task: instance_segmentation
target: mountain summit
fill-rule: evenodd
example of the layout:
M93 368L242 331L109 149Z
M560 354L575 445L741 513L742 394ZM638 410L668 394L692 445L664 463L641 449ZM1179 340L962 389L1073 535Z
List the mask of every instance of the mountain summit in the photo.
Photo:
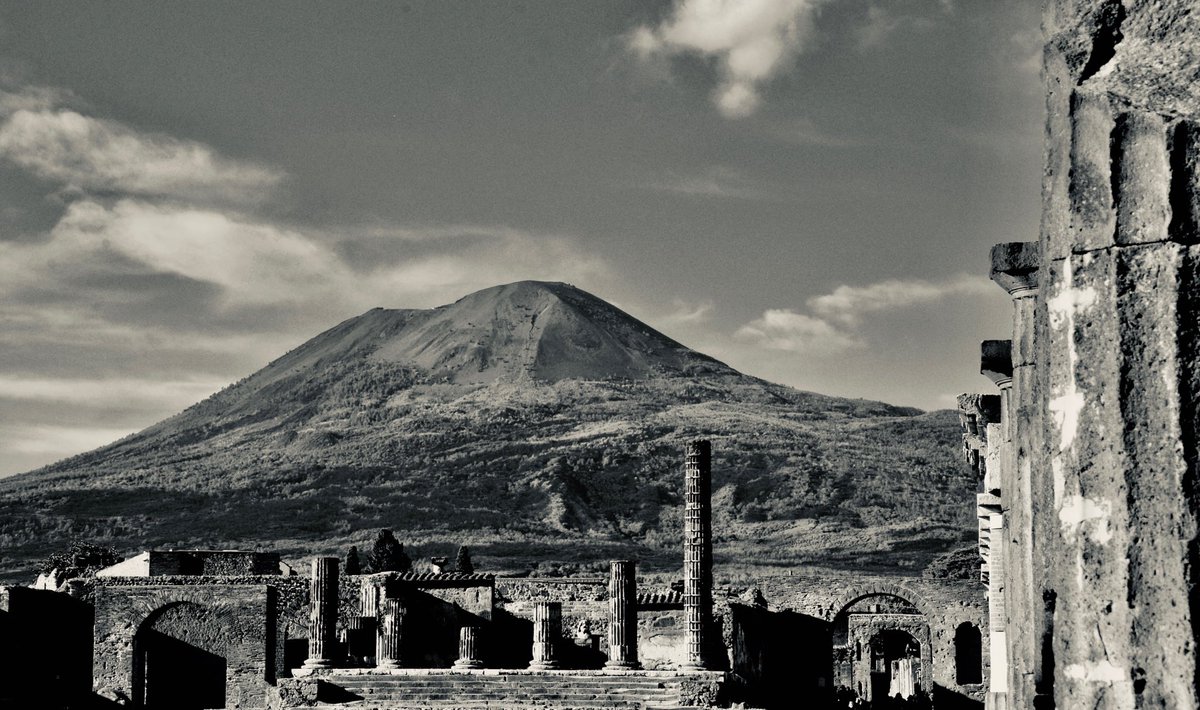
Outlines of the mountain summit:
M714 512L725 560L752 558L760 565L804 563L914 571L972 530L972 483L957 469L958 417L804 392L756 379L680 344L591 294L566 284L525 281L481 290L446 306L424 310L374 309L322 333L251 375L179 414L113 444L31 473L0 480L0 535L7 552L0 574L27 574L28 561L75 535L131 550L149 547L272 547L286 553L332 552L368 542L378 528L391 527L419 554L450 554L466 540L483 566L512 572L539 565L632 554L651 568L677 566L681 498L679 469L682 441L703 436L714 440Z
M568 379L643 379L659 376L688 376L712 373L736 374L731 368L683 346L595 296L565 283L525 281L480 290L446 306L424 311L398 311L377 309L345 323L312 342L316 345L327 336L343 341L350 333L374 332L372 360L417 367L435 377L458 383L486 383L530 378L550 382Z

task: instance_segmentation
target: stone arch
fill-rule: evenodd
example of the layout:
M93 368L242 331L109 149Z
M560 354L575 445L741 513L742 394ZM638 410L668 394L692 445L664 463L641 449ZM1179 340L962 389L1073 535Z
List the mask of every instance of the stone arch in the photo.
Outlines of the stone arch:
M229 623L226 610L193 600L173 600L154 609L142 620L133 636L133 672L132 687L135 706L153 710L162 709L196 710L225 707L228 683Z
M958 685L969 685L983 683L982 635L978 626L969 621L964 621L956 628L954 637L955 681Z
M870 584L853 586L836 599L826 611L827 620L832 621L852 605L863 599L873 596L888 596L900 598L911 604L924 616L928 619L932 616L932 607L924 597L910 588L899 584L885 583Z

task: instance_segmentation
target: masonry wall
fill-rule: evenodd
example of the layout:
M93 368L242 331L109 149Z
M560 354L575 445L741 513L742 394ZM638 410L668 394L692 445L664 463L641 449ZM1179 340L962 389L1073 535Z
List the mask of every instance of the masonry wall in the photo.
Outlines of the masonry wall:
M1018 591L1008 609L1013 675L1011 707L1108 708L1200 706L1198 642L1200 605L1200 510L1197 442L1200 438L1200 245L1200 65L1195 58L1200 19L1193 0L1048 0L1044 1L1046 136L1038 295L1034 311L1033 376L1025 395L1031 403L1017 440L1027 458L1029 517L1015 523L1016 538L1031 540L1032 579L1009 578Z
M155 631L225 660L225 696L228 707L259 708L266 706L268 688L281 672L278 637L275 632L275 591L266 585L132 585L106 584L95 587L92 597L95 611L93 672L93 686L98 691L133 700L143 693L145 679L140 677L135 640L140 633Z
M745 677L756 679L770 689L778 678L792 677L803 691L819 698L821 693L831 692L834 685L833 671L821 659L832 658L833 623L840 612L855 601L879 594L899 596L914 604L929 625L929 661L932 665L933 692L941 707L982 707L987 681L986 671L983 684L959 685L956 677L955 632L965 622L977 627L985 639L988 632L987 606L983 588L978 582L856 576L842 577L800 575L757 579L754 590L738 589L717 590L718 609L723 596L730 613L725 623L732 628L725 632L726 642L733 651L732 665ZM800 658L810 668L822 668L805 676L789 676L789 671L776 665L776 659ZM760 595L767 606L751 614L739 600ZM982 663L987 669L988 651L985 643L982 649Z

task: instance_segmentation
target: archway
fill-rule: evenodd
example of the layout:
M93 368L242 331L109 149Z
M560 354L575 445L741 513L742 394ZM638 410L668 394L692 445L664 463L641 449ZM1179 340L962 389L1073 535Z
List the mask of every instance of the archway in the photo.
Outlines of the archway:
M226 655L226 631L223 619L204 606L189 601L172 604L155 611L143 623L134 637L134 695L137 705L148 710L206 710L226 707L227 668Z
M928 694L933 688L933 664L931 631L924 601L918 597L909 597L904 589L892 584L848 590L838 602L843 605L832 610L832 636L834 655L834 683L849 695L869 700L893 696L898 692L906 697L920 690Z
M885 629L872 636L869 642L870 656L870 699L874 701L899 695L906 698L912 696L920 685L921 663L921 644L909 632L898 629Z

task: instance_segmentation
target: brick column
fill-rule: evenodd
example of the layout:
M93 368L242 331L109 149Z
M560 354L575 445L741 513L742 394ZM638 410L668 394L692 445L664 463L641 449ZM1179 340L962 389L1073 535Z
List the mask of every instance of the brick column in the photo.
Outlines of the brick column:
M404 624L407 611L401 599L395 598L382 598L378 600L377 623L376 664L379 669L393 669L402 667L402 646L404 634Z
M340 560L336 557L317 557L312 561L310 587L310 608L308 657L303 666L310 669L331 668L335 666L334 651L336 644L336 627L338 615L339 564Z
M707 668L706 650L707 634L712 606L711 492L711 443L705 439L687 443L685 459L684 565L684 602L686 630L686 659L680 667L685 670L703 670Z
M610 562L609 598L608 659L604 667L614 669L640 669L641 665L638 660L637 594L636 583L636 563L630 559Z
M529 668L535 670L552 670L560 667L556 649L561 637L562 615L562 602L536 601L534 607L532 659Z
M453 667L459 669L477 669L483 667L479 646L480 626L460 626L459 635L459 655Z

